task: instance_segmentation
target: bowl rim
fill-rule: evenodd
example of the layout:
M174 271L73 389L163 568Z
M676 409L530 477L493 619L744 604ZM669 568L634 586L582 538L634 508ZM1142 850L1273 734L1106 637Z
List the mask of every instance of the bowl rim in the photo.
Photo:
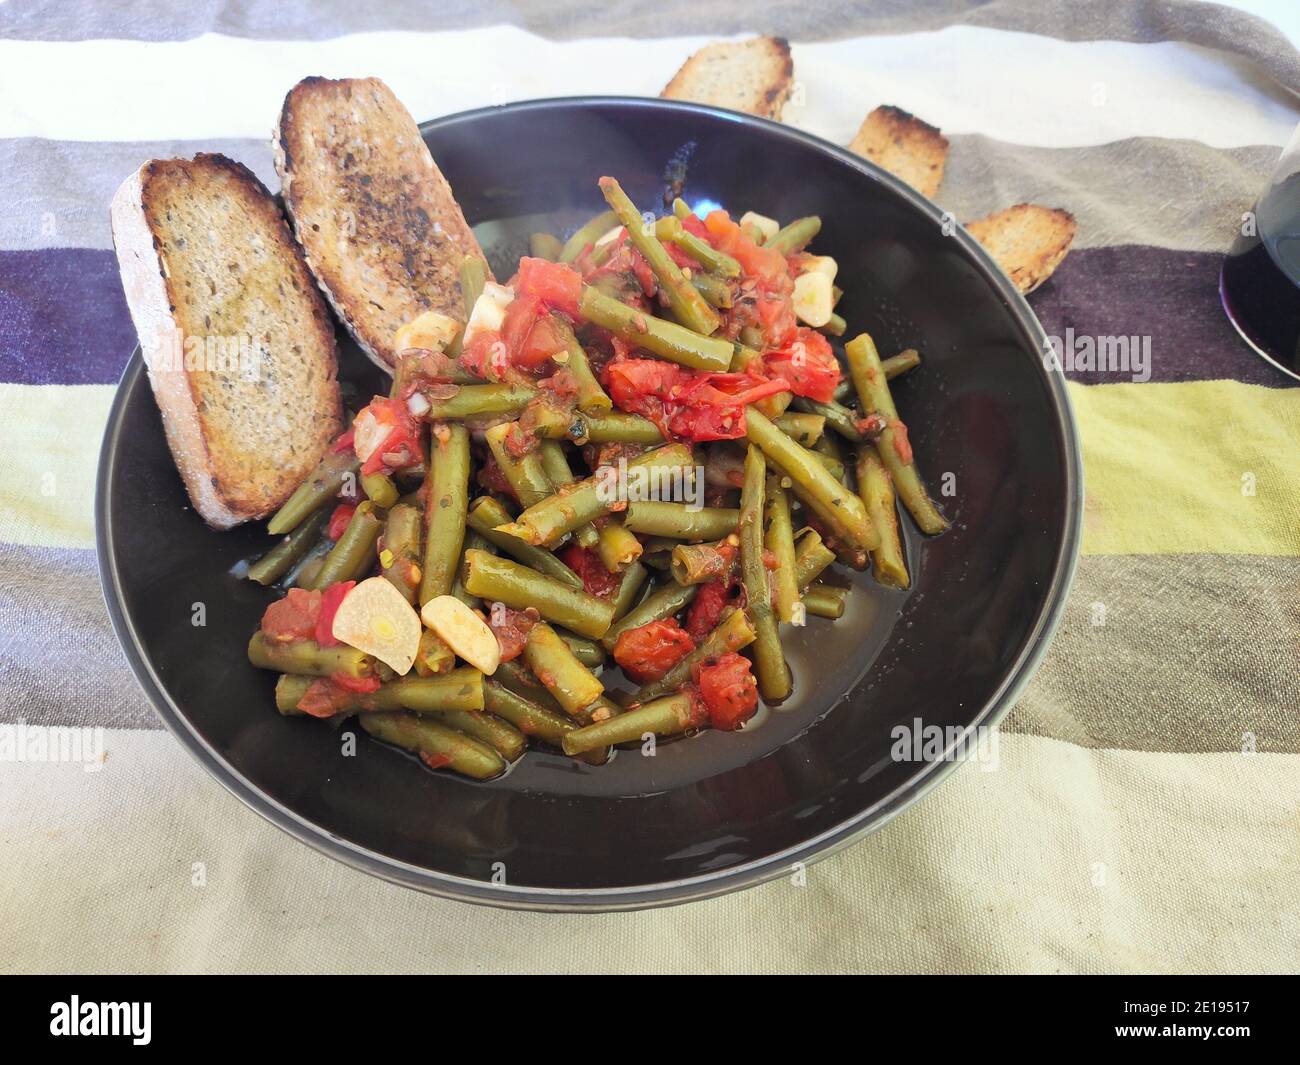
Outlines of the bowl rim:
M296 840L350 867L396 884L455 901L524 910L560 912L608 912L649 908L706 899L773 880L794 868L832 855L874 832L927 794L961 763L949 757L928 763L881 799L814 837L786 849L724 870L646 884L609 888L546 888L493 884L433 870L381 854L333 834L261 791L202 737L173 700L148 661L136 627L125 611L123 591L114 553L114 532L108 519L126 402L145 369L138 344L128 361L111 404L98 462L95 501L96 554L101 586L111 624L134 675L168 731L214 778L246 805ZM1059 624L1077 566L1082 526L1083 468L1076 421L1063 374L1040 361L1065 454L1065 523L1043 605L1022 647L1002 681L952 746L962 743L973 729L998 725L1037 670ZM693 103L641 97L588 95L527 100L455 113L418 124L421 133L498 114L611 107L701 115L752 127L827 155L886 188L939 225L954 221L950 214L877 165L807 131L751 115ZM951 233L966 257L995 288L1018 325L1046 353L1046 332L1023 296L983 248L959 225Z

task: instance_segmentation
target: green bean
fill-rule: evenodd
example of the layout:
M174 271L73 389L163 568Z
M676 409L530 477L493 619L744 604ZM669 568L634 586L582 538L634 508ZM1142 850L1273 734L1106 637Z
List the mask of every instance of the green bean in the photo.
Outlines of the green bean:
M522 610L533 606L542 617L584 636L600 639L612 624L613 606L606 601L552 579L519 564L478 551L466 551L465 556L465 587L471 594L490 601L499 601L512 608Z
M880 530L881 544L871 552L873 573L877 581L888 586L906 589L910 583L900 539L894 489L891 477L874 448L867 446L860 448L857 465L858 491L875 526Z
M507 721L526 736L536 738L555 747L561 747L564 735L580 727L571 719L511 690L494 680L488 680L485 685L486 710L492 714Z
M764 243L763 247L774 249L787 256L791 255L803 250L819 232L822 224L819 216L809 216L795 220L781 229L772 237Z
M868 334L862 333L846 345L845 352L851 376L858 393L864 415L875 413L885 420L886 426L875 442L876 449L893 481L896 492L922 531L932 535L944 531L948 524L928 495L912 460L906 427L899 417L873 341ZM879 544L861 544L873 550Z
M538 232L530 235L529 240L530 256L554 262L558 261L563 251L563 243L555 235L548 232Z
M267 531L272 535L283 535L289 533L311 514L335 499L341 491L350 488L355 499L356 478L360 463L352 448L341 451L328 451L310 476L295 491L268 522Z
M800 590L804 589L835 561L836 555L826 546L817 530L805 527L797 536L795 567L797 585Z
M469 432L463 425L440 425L433 428L430 452L430 466L427 483L424 560L418 600L421 606L437 596L451 593L461 557L468 506L468 485L471 461Z
M273 584L292 569L322 537L329 518L329 512L322 507L302 522L269 551L249 567L247 574L248 579L265 586Z
M861 443L865 437L857 425L858 418L851 409L837 402L822 403L799 396L793 403L800 410L823 417L826 424L836 431L843 438L853 443Z
M556 630L559 637L582 664L590 669L594 669L603 665L606 659L606 652L604 648L598 641L577 635L566 630Z
M756 635L754 646L754 666L761 696L768 702L779 702L790 694L791 680L780 642L776 617L773 611L764 547L764 518L767 469L763 451L756 445L750 444L745 461L745 480L741 499L739 528L740 546L740 572L746 595L747 610Z
M558 260L563 263L571 263L579 257L587 246L593 244L619 223L614 211L606 210L593 218L577 230L564 244Z
M486 264L479 256L467 254L463 259L459 271L459 280L466 322L468 321L474 306L483 291L489 276Z
M516 537L497 531L499 526L509 524L510 518L505 508L494 497L484 496L475 500L467 516L467 522L470 529L524 565L560 582L577 589L583 588L583 580L574 571L548 550L527 544Z
M620 500L614 467L606 467L592 477L577 483L526 509L511 524L497 529L534 545L552 546L568 533L610 511ZM670 477L675 469L683 480L694 473L694 460L689 448L679 444L672 444L641 455L626 463L627 472L640 471L637 475L652 478Z
M719 317L690 282L656 236L653 224L646 221L615 178L601 177L598 184L606 200L627 232L631 242L644 258L655 275L660 289L675 317L686 327L706 336L715 332L721 323Z
M540 437L553 440L566 439L576 443L619 443L652 446L664 443L663 435L653 422L638 415L615 411L603 414L579 412L553 412L549 416L543 410L541 420L533 426Z
M386 509L394 505L399 500L399 493L391 477L384 473L361 474L361 485L366 497L373 501L378 508Z
M730 609L724 615L717 626L689 653L658 680L644 686L631 697L629 705L644 704L680 688L691 679L693 668L700 663L746 647L756 639L756 632L745 610Z
M612 410L612 401L600 384L591 368L586 352L566 320L556 315L552 315L553 327L564 342L566 358L564 364L572 375L576 389L577 404L580 410L602 414Z
M611 573L620 573L630 564L637 561L643 552L642 545L636 536L625 527L623 522L611 517L599 528L598 554L606 570Z
M438 723L454 729L493 748L509 762L517 761L527 748L527 736L508 722L486 712L457 710L438 714Z
M707 273L693 273L689 280L690 284L711 307L724 310L729 309L733 306L734 300L732 288L726 281Z
M619 637L622 633L649 623L673 616L690 604L698 590L698 585L682 585L669 581L655 589L638 605L624 614L606 633L601 641L605 648L612 651Z
M833 312L824 326L820 327L822 331L832 336L838 337L844 335L847 329L847 322L842 316Z
M693 507L688 504L649 500L629 503L623 519L625 526L634 532L654 536L665 536L687 541L718 540L735 531L739 516L738 510L718 507Z
M774 419L774 424L783 432L797 441L801 446L810 447L823 435L827 419L818 413L785 413Z
M835 620L841 618L845 612L848 589L819 583L812 584L803 594L802 600L806 613L816 616Z
M411 603L415 603L421 572L420 567L423 518L418 507L407 504L398 504L389 510L379 553L381 572L402 594Z
M275 688L275 700L277 711L283 716L298 716L304 714L298 707L307 690L316 678L301 675L283 674L277 680Z
M677 197L673 199L672 208L674 216L680 220L683 220L694 213L692 209L683 199Z
M760 413L750 406L746 413L749 440L758 446L793 483L794 490L830 528L852 544L868 550L879 544L879 534L871 524L860 499L832 476L815 456L782 433Z
M565 754L574 755L620 743L639 742L646 735L667 736L702 727L707 721L707 717L691 694L682 692L650 702L606 720L586 726L564 735L562 743Z
M483 436L504 477L522 506L527 507L553 494L554 488L544 469L540 454L534 449L518 457L510 451L507 441L510 435L517 430L518 422L504 422L487 429Z
M670 571L677 584L694 585L711 582L727 575L733 567L735 552L722 550L725 541L710 544L677 544L671 552Z
M682 325L652 316L608 296L592 286L584 286L578 310L582 317L608 330L624 340L668 360L690 368L719 372L726 371L730 366L734 352L732 343L726 340L702 335Z
M614 607L614 618L616 622L628 613L636 602L637 597L648 578L648 571L640 561L635 561L624 570L619 586L611 601Z
M562 445L556 440L543 439L539 446L543 467L557 492L576 481L570 467ZM593 524L587 523L574 530L573 536L580 546L592 550L598 545L599 533Z
M312 585L312 589L323 590L336 582L360 579L373 566L376 555L376 544L383 527L383 521L374 503L368 500L358 504L346 528L325 559Z
M432 768L448 768L475 779L484 780L498 776L506 770L507 764L501 754L488 745L428 719L401 713L378 713L365 715L358 720L368 733L381 740L415 753Z
M565 712L576 717L605 693L602 683L587 667L583 665L550 625L540 622L530 628L525 642L524 657L531 670Z
M677 215L659 219L655 224L655 232L660 239L671 242L700 264L706 271L724 278L735 278L741 275L741 264L733 257L715 249L704 239L686 230Z
M358 712L390 712L405 709L413 712L446 714L482 711L484 703L482 674L467 666L452 672L430 677L410 676L395 679L370 692L350 692L343 689L336 693L332 716L343 716ZM302 713L297 707L313 678L309 676L285 675L277 681L276 694L277 707L285 716Z
M517 695L541 706L549 711L566 717L559 705L541 683L532 674L520 659L500 662L489 683L497 683Z
M291 582L292 586L311 591L324 563L325 557L332 545L328 539L319 542L305 561L301 564Z
M789 499L778 474L767 477L765 510L768 524L763 546L774 556L777 564L771 575L772 608L778 621L790 623L795 621L799 596L796 573L796 553Z
M911 370L920 365L921 359L919 353L914 349L909 348L882 361L882 365L887 380L891 380Z
M297 640L286 643L271 642L259 629L250 640L247 651L250 663L256 667L286 673L314 676L328 676L339 674L355 679L363 679L376 675L376 661L372 656L346 645L322 647L313 640Z
M423 628L414 663L414 670L418 676L427 677L445 674L453 670L455 663L455 655L447 644L431 629Z
M758 372L763 373L762 356L755 346L763 346L764 340L761 332L751 327L745 327L741 332L742 342L734 345L731 372L743 372L756 362ZM793 398L793 394L787 391L766 397L753 405L769 419L779 418L787 409Z
M493 383L460 386L455 394L446 399L429 399L430 407L424 416L429 421L459 421L474 417L509 414L516 414L524 409L537 394L535 389L522 385Z

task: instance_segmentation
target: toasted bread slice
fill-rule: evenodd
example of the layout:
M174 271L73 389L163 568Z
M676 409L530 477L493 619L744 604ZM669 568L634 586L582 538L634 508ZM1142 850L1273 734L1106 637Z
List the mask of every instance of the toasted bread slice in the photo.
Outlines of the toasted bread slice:
M779 120L793 85L793 64L788 43L785 39L776 37L757 37L740 42L719 42L705 46L688 59L659 95L663 98L691 101Z
M434 311L465 322L458 271L466 253L484 257L445 178L435 164L414 120L387 86L375 78L334 80L310 76L297 84L286 97L274 137L274 151L285 203L311 268L328 299L368 356L389 371L395 363L397 330L424 312Z
M111 204L112 231L127 302L141 342L148 373L174 459L197 512L213 527L224 529L274 511L310 473L341 426L334 326L283 216L263 184L245 167L217 153L193 158L147 162L120 186Z
M988 251L1023 293L1030 293L1052 275L1066 255L1077 231L1077 222L1068 211L1029 204L1019 204L966 224L966 228Z
M927 197L933 199L941 185L949 143L937 128L896 107L884 104L869 113L849 146L850 150L858 153L907 183Z

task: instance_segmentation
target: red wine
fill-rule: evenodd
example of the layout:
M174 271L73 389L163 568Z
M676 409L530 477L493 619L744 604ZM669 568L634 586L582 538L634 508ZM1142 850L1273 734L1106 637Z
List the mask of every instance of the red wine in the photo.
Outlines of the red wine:
M1239 235L1224 261L1220 282L1220 294L1225 311L1244 339L1264 357L1288 373L1300 379L1300 172L1272 186L1255 206L1255 233Z

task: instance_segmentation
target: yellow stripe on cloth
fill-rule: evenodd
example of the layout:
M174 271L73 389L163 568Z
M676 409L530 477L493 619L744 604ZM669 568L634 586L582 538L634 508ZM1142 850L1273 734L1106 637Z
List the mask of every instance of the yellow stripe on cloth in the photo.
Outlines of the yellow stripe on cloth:
M93 503L99 450L115 388L110 385L28 385L0 383L0 541L33 546L93 549L94 543Z
M1191 382L1068 385L1082 436L1086 496L1083 545L1084 554L1168 554L1196 552L1280 556L1300 556L1300 389L1275 389L1224 380Z

